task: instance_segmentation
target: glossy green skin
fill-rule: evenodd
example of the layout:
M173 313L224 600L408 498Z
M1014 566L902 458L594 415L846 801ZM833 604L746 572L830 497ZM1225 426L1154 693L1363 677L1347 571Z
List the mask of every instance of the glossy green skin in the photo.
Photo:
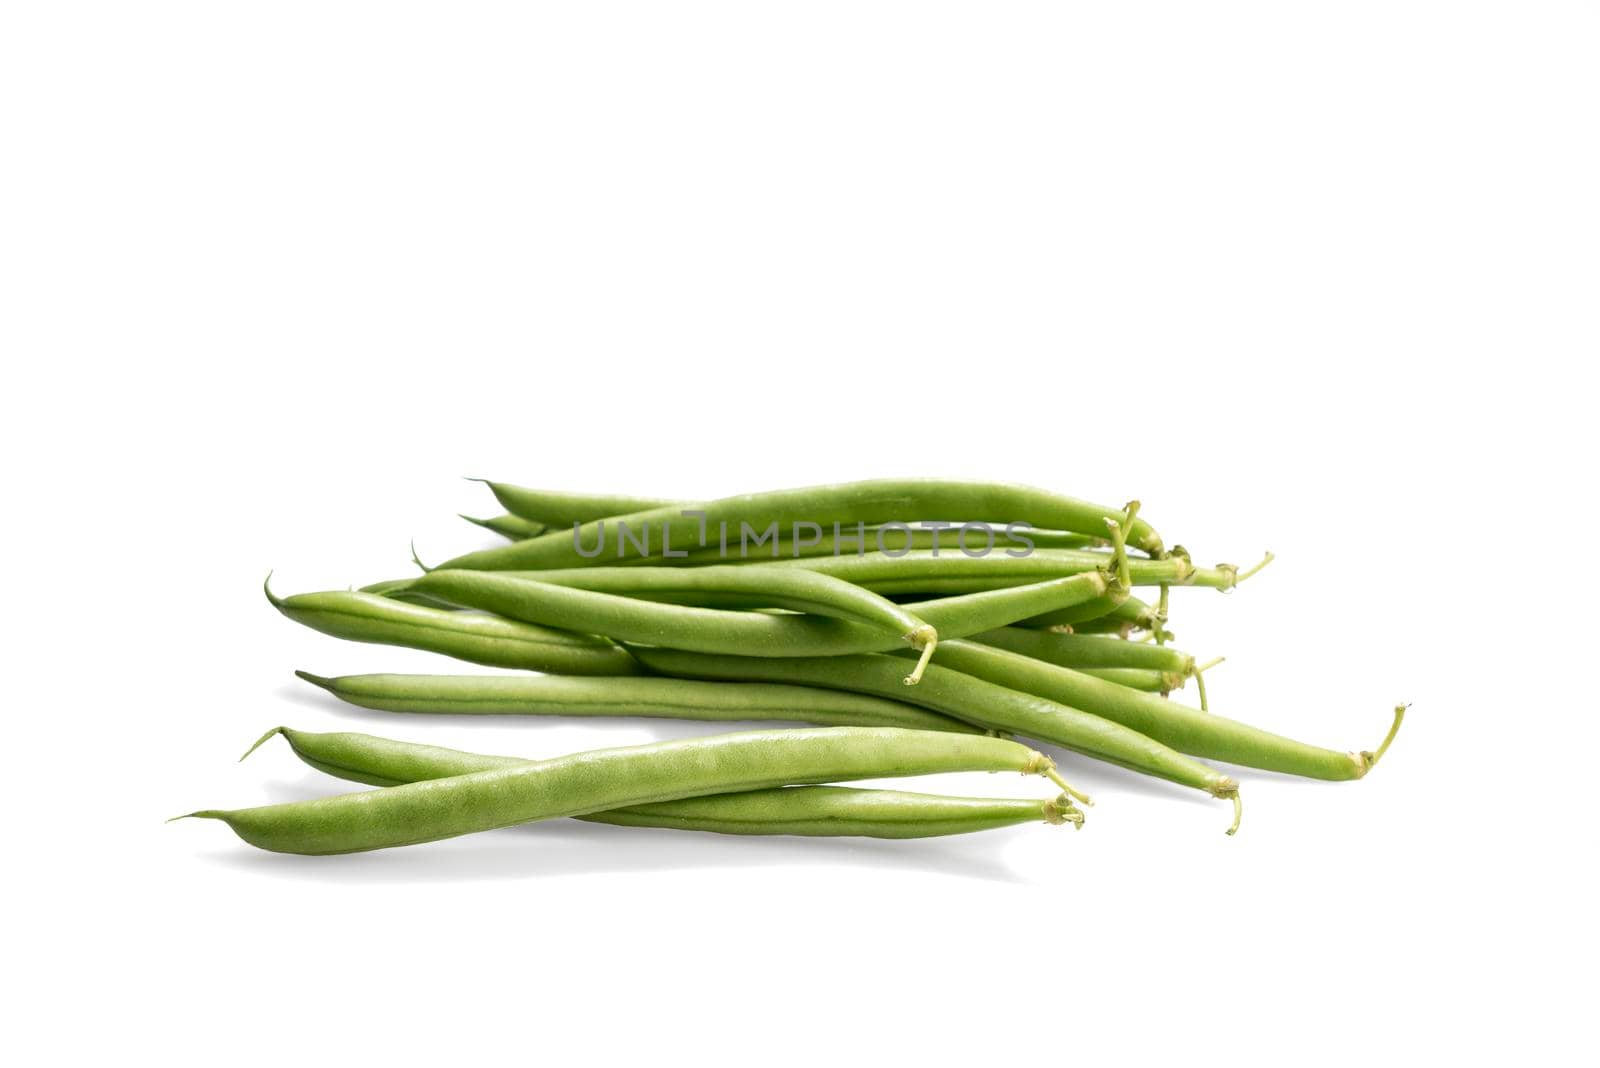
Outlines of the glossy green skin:
M780 615L669 604L552 584L506 572L436 570L411 582L407 592L487 611L513 619L640 643L705 652L761 657L828 656L895 649L905 645L906 635L840 620L801 615ZM1092 573L960 598L949 598L918 605L916 620L936 629L941 638L983 631L1104 592L1105 576Z
M984 728L1036 738L1098 759L1221 796L1231 796L1238 788L1230 778L1127 727L1070 706L964 674L936 662L929 666L917 687L903 687L904 661L895 656L869 655L774 660L748 657L718 656L658 648L627 647L644 666L665 675L693 678L783 682L835 688L901 699Z
M746 835L857 836L903 839L968 833L1032 822L1064 823L1061 799L999 799L955 797L895 791L823 786L795 786L673 800L581 815L576 819L609 824ZM315 734L282 728L282 732L296 754L310 766L348 780L382 787L526 764L518 758L482 755L350 734Z
M379 790L238 810L203 810L190 815L223 820L246 842L271 851L317 855L348 853L420 843L544 819L578 815L690 797L794 785L961 771L1014 771L1040 774L1050 766L1047 758L1023 745L996 737L878 728L834 727L752 731L594 751Z
M1025 557L1010 557L998 552L982 557L970 557L959 553L912 551L898 557L882 553L769 561L770 566L812 570L837 577L886 595L907 592L959 594L1110 568L1112 555L1085 550L1039 549ZM1171 585L1229 589L1236 583L1233 569L1197 567L1178 557L1160 560L1129 558L1130 578L1135 586Z
M553 675L525 676L448 676L377 674L324 678L297 670L296 675L356 706L389 712L490 715L631 716L727 721L778 720L829 726L881 726L972 733L980 728L919 707L868 695L818 688L775 684L712 682L654 677L628 678L595 678Z
M1075 707L1123 725L1193 756L1316 779L1347 780L1362 777L1367 766L1358 754L1320 748L1076 671L972 642L959 641L940 644L941 661L949 668Z
M1193 671L1194 658L1174 648L1095 635L1065 634L1015 627L1006 627L970 635L973 641L1061 666L1078 669L1109 668L1131 668L1186 675Z
M603 638L551 629L490 615L445 610L401 602L382 595L348 591L326 591L279 598L267 590L268 600L288 618L324 633L349 640L421 649L484 665L574 675L638 675L641 669L625 651Z
M544 534L548 530L545 524L525 519L519 516L507 514L486 518L478 518L464 515L460 517L471 523L489 530L513 541L524 540Z
M741 521L760 531L775 521L781 534L796 522L815 522L831 532L831 523L906 521L908 517L947 515L994 517L997 524L1026 521L1040 528L1105 537L1107 519L1126 522L1125 512L1030 488L1003 484L924 479L867 481L736 496L701 504L709 544L725 521L736 541ZM670 528L674 550L698 549L701 519L681 515L684 505L679 503L610 518L606 551L591 559L578 554L573 529L556 530L537 539L457 557L441 567L487 570L537 569L607 565L618 560L616 521L625 520L636 532L648 524L651 531L651 554L661 554L663 526ZM1133 522L1128 544L1154 554L1163 550L1159 536L1142 520ZM600 534L597 523L585 523L577 536L585 547L597 545ZM507 509L537 520L545 517L512 507L507 496L500 496ZM508 487L495 483L497 494Z

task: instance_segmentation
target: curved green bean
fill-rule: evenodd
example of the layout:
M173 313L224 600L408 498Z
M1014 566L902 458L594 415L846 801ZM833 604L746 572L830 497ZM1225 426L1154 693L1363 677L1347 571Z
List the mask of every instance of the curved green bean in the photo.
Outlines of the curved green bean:
M884 631L837 619L731 611L649 601L638 598L552 584L513 573L440 570L411 581L407 591L533 623L558 626L618 639L697 651L764 657L828 656L897 648L899 641ZM918 605L916 618L936 632L960 635L991 629L1050 609L1103 594L1109 585L1105 575L1095 572ZM637 569L606 569L617 571L634 592L657 580L629 578ZM676 588L672 569L661 569L666 572L658 591ZM907 681L914 684L928 664L925 654Z
M848 583L826 576L808 575L801 581L775 568L748 569L716 567L685 576L673 569L656 569L634 582L653 581L667 588L702 590L746 597L760 592L770 603L827 612L827 618L814 615L776 615L671 604L545 582L502 572L438 569L413 580L404 592L491 612L516 620L635 641L680 646L706 652L733 652L760 656L825 655L832 650L887 649L906 641L921 651L921 660L905 681L916 684L938 641L936 628L903 608Z
M1065 634L1019 627L1006 627L971 635L971 640L1060 666L1078 669L1095 668L1119 668L1146 669L1185 676L1193 672L1196 664L1193 657L1174 648L1096 635Z
M639 558L708 547L719 540L724 523L737 535L744 523L763 533L771 525L775 538L786 530L796 534L795 524L831 527L832 523L886 523L933 515L985 516L999 523L1026 522L1040 528L1104 537L1108 521L1126 522L1126 512L1035 489L1004 484L925 479L867 481L728 497L689 509L701 514L685 516L683 503L615 516L505 547L466 554L440 565L447 568L486 570L542 569L606 563L619 558L604 549L605 526L613 528L612 550L623 548L619 524L626 523L634 535L653 539L639 551L626 554ZM1128 544L1152 554L1162 553L1161 539L1145 521L1136 519L1128 535ZM513 495L500 497L509 510L537 520L544 517L510 506ZM512 487L491 483L497 494ZM592 557L587 551L598 545Z
M487 486L506 510L516 516L554 528L569 528L575 522L583 523L672 506L686 506L672 500L609 494L594 494L535 489L485 480L478 480Z
M1026 556L1013 557L998 553L974 558L963 554L914 550L900 555L880 553L767 561L768 566L810 570L837 577L883 594L916 592L960 594L1111 568L1114 554L1084 550L1040 549ZM1180 555L1157 560L1130 557L1127 561L1132 584L1141 586L1184 585L1230 590L1236 583L1237 570L1232 564L1198 568Z
M1238 784L1231 778L1132 729L1073 707L988 681L936 664L929 667L920 685L910 691L898 686L902 663L892 656L875 655L774 659L714 655L629 645L629 649L645 667L662 674L690 678L783 682L835 688L882 696L897 695L905 700L988 729L1033 737L1098 759L1235 801L1237 826Z
M981 729L917 706L873 696L820 688L774 684L710 682L659 677L599 678L554 675L450 676L375 674L326 678L298 670L295 675L356 706L389 712L489 715L630 716L732 721L781 720L828 726L883 726L971 733Z
M1083 816L1065 795L1039 800L953 797L896 791L824 786L792 786L730 794L719 794L633 806L576 816L581 820L608 824L748 835L857 836L903 839L968 833L1039 821L1055 824L1070 822L1081 827ZM310 766L344 779L383 787L527 764L518 758L481 755L348 733L326 734L278 728L297 756Z
M224 821L242 840L266 850L315 855L346 853L420 843L539 820L698 796L777 787L960 771L1014 771L1059 779L1049 758L1018 743L996 737L894 729L834 727L752 731L586 752L515 766L306 801L234 810L205 809L187 815Z
M960 641L941 645L941 662L951 669L1076 707L1120 724L1192 756L1316 779L1349 780L1363 777L1389 743L1374 752L1343 752L1317 747L1066 668L972 642Z
M401 602L384 596L350 591L328 591L278 597L266 586L267 599L286 617L318 631L348 640L406 647L439 653L477 664L573 675L640 675L638 664L616 644L604 638L553 629L480 613L449 611Z

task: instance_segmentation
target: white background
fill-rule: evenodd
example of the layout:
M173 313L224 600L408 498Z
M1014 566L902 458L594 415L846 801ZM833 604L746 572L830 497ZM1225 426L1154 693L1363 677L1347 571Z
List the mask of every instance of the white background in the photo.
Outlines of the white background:
M35 1059L141 1052L178 1064L651 1057L834 1062L874 1057L1097 1064L1109 1059L1345 1063L1370 1056L1553 1055L1572 1042L1593 945L1593 380L1600 229L1595 8L1575 4L899 4L8 4L0 21L0 335L6 359L6 776L12 1040L37 1042ZM1116 504L1127 498L1202 561L1280 560L1233 596L1181 590L1174 607L1180 646L1229 659L1211 678L1219 711L1339 749L1371 747L1400 699L1415 706L1387 761L1362 783L1311 784L1245 772L1245 827L1225 839L1226 806L1067 757L1064 765L1099 798L1082 833L1041 827L929 842L739 840L559 823L374 855L319 859L257 854L216 824L160 822L185 810L314 796L337 789L273 745L240 766L234 756L270 724L365 731L527 756L711 730L700 724L398 720L336 707L289 674L453 670L448 660L324 638L278 618L258 593L268 567L285 593L407 574L407 539L433 560L490 542L452 514L493 510L472 474L553 487L695 497L898 473L1009 479ZM978 776L942 786L982 793L1038 788Z

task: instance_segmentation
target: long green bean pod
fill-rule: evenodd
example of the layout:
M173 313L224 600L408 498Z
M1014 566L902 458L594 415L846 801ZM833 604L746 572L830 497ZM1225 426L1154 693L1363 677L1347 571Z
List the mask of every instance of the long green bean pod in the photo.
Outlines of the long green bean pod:
M1016 742L996 737L894 729L834 727L752 731L585 752L513 766L320 799L233 810L205 809L187 815L226 822L241 839L264 850L315 855L350 853L426 842L534 821L699 796L778 787L961 771L1013 771L1059 778L1049 758Z
M285 616L318 631L349 640L425 650L484 665L574 675L640 675L637 663L614 643L606 639L473 612L448 611L403 602L379 595L350 591L329 591L300 594L279 598L265 585L267 600Z
M708 679L781 682L834 688L883 696L893 696L988 729L1028 736L1136 771L1235 801L1234 831L1238 823L1238 784L1231 778L1128 727L1069 706L935 664L928 669L920 685L910 690L899 686L902 665L894 656L874 655L773 659L713 655L629 645L629 649L645 667L668 676Z
M1132 668L1187 675L1193 672L1196 664L1193 657L1169 646L1160 646L1095 635L1068 634L1018 627L1006 627L971 635L973 641L1069 668Z
M295 675L356 706L387 712L486 715L624 716L728 721L773 720L803 722L823 726L884 726L963 733L979 733L981 728L910 704L868 695L820 688L774 684L710 682L659 677L603 678L553 675L461 676L374 674L326 678L298 670Z
M941 662L948 668L1072 706L1127 727L1192 756L1316 779L1349 780L1363 777L1392 740L1402 717L1398 709L1389 738L1374 752L1344 752L1317 747L1063 667L972 642L958 641L941 646Z
M883 553L763 561L771 566L810 570L844 579L883 594L914 592L959 594L1110 568L1114 554L1086 550L1040 549L1026 556L1013 557L998 553L979 557L950 553L912 550L900 556ZM1180 555L1158 560L1133 558L1127 560L1131 583L1138 586L1185 585L1227 590L1237 584L1236 566L1197 567Z
M937 633L968 634L1007 624L1045 610L1105 593L1107 577L1097 572L962 597L923 603L914 617L926 631L913 629L897 636L887 630L838 619L723 610L648 601L639 598L558 585L511 573L439 569L413 580L406 591L519 620L647 644L760 657L826 656L894 649L903 641L927 640L921 652L930 653ZM925 654L906 681L914 686L929 662ZM684 579L671 569L661 569L663 583L676 584ZM638 589L638 580L627 578L632 569L616 569ZM717 568L718 573L739 572L739 568Z
M619 515L500 548L463 555L440 565L447 568L486 570L538 569L598 565L631 555L637 559L721 545L722 530L731 529L736 537L747 525L761 535L771 528L774 539L809 523L832 532L832 524L904 522L917 517L948 515L983 517L1002 524L1024 522L1043 528L1104 538L1107 520L1125 522L1126 512L1035 489L1004 484L923 479L858 482L729 497L690 508L678 504ZM1162 553L1161 537L1143 520L1136 520L1128 534L1128 544L1154 555ZM549 521L508 504L514 495L501 496L504 484L490 483L507 509L528 518ZM648 539L630 554L623 548L623 523L635 537ZM605 542L605 528L611 527L612 541Z
M1003 799L956 797L896 791L824 786L795 786L681 799L578 815L579 820L624 826L649 827L743 835L854 836L901 839L970 833L1031 822L1082 824L1083 816L1065 795L1046 799ZM294 752L306 764L340 778L382 787L522 765L528 762L513 757L489 756L350 733L316 733L277 728Z
M1111 667L1107 668L1079 668L1083 673L1141 692L1165 694L1184 687L1188 675L1140 668Z
M536 489L479 479L492 491L503 508L514 515L553 528L570 528L573 523L584 523L671 506L686 507L690 505L666 499L607 494L597 494Z

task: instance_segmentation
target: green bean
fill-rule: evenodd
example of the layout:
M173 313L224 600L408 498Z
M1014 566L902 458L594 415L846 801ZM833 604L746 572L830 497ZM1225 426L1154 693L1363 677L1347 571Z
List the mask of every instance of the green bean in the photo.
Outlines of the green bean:
M1174 648L1093 635L1066 634L1015 627L1006 627L971 635L973 641L1069 668L1141 668L1187 676L1196 668L1194 658Z
M604 563L604 529L609 525L617 536L614 548L622 550L621 524L650 541L634 557L661 556L720 543L724 523L736 538L746 523L758 533L798 535L797 525L815 524L819 537L824 524L902 522L909 517L936 515L988 516L1004 524L1027 522L1041 528L1104 537L1107 520L1124 521L1127 513L1034 489L1002 484L913 479L868 481L737 496L705 503L687 518L680 503L588 523L509 546L467 554L440 565L447 568L486 570L542 569ZM1129 534L1129 544L1152 554L1162 553L1161 539L1147 523L1138 519ZM509 510L537 520L545 517L510 506L510 495L500 497ZM491 482L498 495L511 487ZM591 558L586 547L601 545Z
M1083 816L1065 795L1043 800L971 798L829 786L795 786L679 799L580 815L576 819L600 823L748 835L859 836L886 838L918 838L974 832L1036 821L1082 825ZM344 779L381 787L527 764L518 758L487 756L348 733L324 734L278 728L298 757L310 766Z
M1110 667L1106 668L1080 668L1083 673L1141 692L1165 694L1184 687L1188 676L1182 674L1139 668Z
M828 656L896 648L900 642L886 632L838 619L721 610L652 602L613 594L550 584L514 573L437 570L412 581L407 590L532 623L561 626L619 639L707 652L727 652L760 657ZM1045 610L1103 594L1109 585L1104 574L1093 573L921 604L916 618L936 633L962 635L990 629ZM635 591L653 586L659 592L686 589L672 568L634 578L635 569L604 569L598 581L604 586L620 576L622 587ZM929 662L924 655L906 682L914 686ZM719 567L718 571L737 572L746 569Z
M873 696L819 688L759 683L723 683L653 677L597 678L553 675L479 676L443 676L376 674L326 678L298 670L295 675L356 706L389 712L492 715L633 716L732 721L755 720L786 720L828 726L886 726L967 733L980 731L972 725L912 705Z
M501 576L688 606L723 608L789 608L795 611L817 611L797 597L785 597L782 592L787 576L817 574L808 570L749 565L684 568L612 567L495 572ZM1034 611L1048 603L1052 612L1088 600L1099 600L1111 586L1108 577L1098 571L1013 585L964 595L924 600L906 608L941 631L972 633L970 617L1003 615L1015 621L1019 612ZM391 594L411 589L418 580L384 585ZM931 622L926 615L930 610L941 623Z
M831 727L752 731L586 752L519 765L351 794L237 810L205 809L186 815L225 821L242 840L266 850L316 855L356 852L426 842L543 819L590 814L633 805L775 787L961 771L1016 771L1059 779L1049 758L1018 743L996 737L878 728Z
M525 519L519 516L507 514L488 518L480 518L464 515L460 516L469 522L494 532L512 541L524 540L544 534L547 529L545 524Z
M691 550L685 557L675 559L678 565L698 566L708 564L770 561L774 559L863 554L878 550L880 530L885 548L897 552L905 548L953 553L959 551L961 524L941 524L939 529L923 529L910 522L909 527L847 526L837 536L830 530L824 532L817 541L795 539L781 533L777 539L754 548L740 545L736 531L730 531L729 546ZM1062 531L1018 530L1016 539L1006 534L1003 528L993 528L995 532L995 551L1044 548L1087 549L1103 548L1109 544L1106 539ZM613 563L651 563L652 558L626 558Z
M1022 621L1017 625L1035 629L1058 627L1068 627L1072 633L1109 633L1120 634L1138 629L1148 629L1155 624L1155 608L1134 596L1120 597L1114 593L1082 605L1047 613Z
M494 494L502 507L515 516L540 523L552 528L569 528L574 522L583 523L672 506L679 506L678 502L665 499L541 490L485 480L476 480L484 483Z
M802 607L818 615L779 616L663 603L549 583L500 572L439 569L412 581L405 591L528 622L643 642L678 645L704 652L734 652L766 656L825 654L833 650L885 649L906 641L921 651L921 659L906 681L913 686L919 679L939 639L935 627L895 604L843 581L809 573L802 574L770 568L711 567L685 574L673 569L652 569L633 583L650 582L666 588L749 596L759 593L774 605Z
M1387 747L1399 725L1402 713L1398 710L1389 737L1376 752L1342 752L1308 745L1229 719L1131 689L1074 670L972 642L958 641L941 645L941 662L948 668L1072 706L1120 724L1192 756L1317 779L1348 780L1362 778Z
M810 570L847 580L882 594L913 592L967 593L1107 568L1113 559L1112 555L1085 550L1040 549L1027 556L1011 557L999 553L975 558L958 553L911 551L900 556L883 553L768 561L769 566ZM1237 569L1232 565L1196 567L1180 556L1157 560L1128 558L1132 584L1144 586L1165 584L1230 589L1236 584Z
M905 700L988 729L1033 737L1098 759L1235 801L1235 818L1230 835L1238 824L1238 785L1233 779L1125 726L1066 705L933 664L918 687L910 691L898 686L902 663L892 656L874 655L776 659L712 655L629 645L629 649L644 666L661 674L692 678L799 683L885 696L902 696Z
M324 633L349 640L407 647L433 652L484 665L576 675L637 675L641 669L626 652L604 638L552 629L479 613L447 611L406 603L375 594L346 591L315 592L278 598L265 586L267 599L288 618Z

